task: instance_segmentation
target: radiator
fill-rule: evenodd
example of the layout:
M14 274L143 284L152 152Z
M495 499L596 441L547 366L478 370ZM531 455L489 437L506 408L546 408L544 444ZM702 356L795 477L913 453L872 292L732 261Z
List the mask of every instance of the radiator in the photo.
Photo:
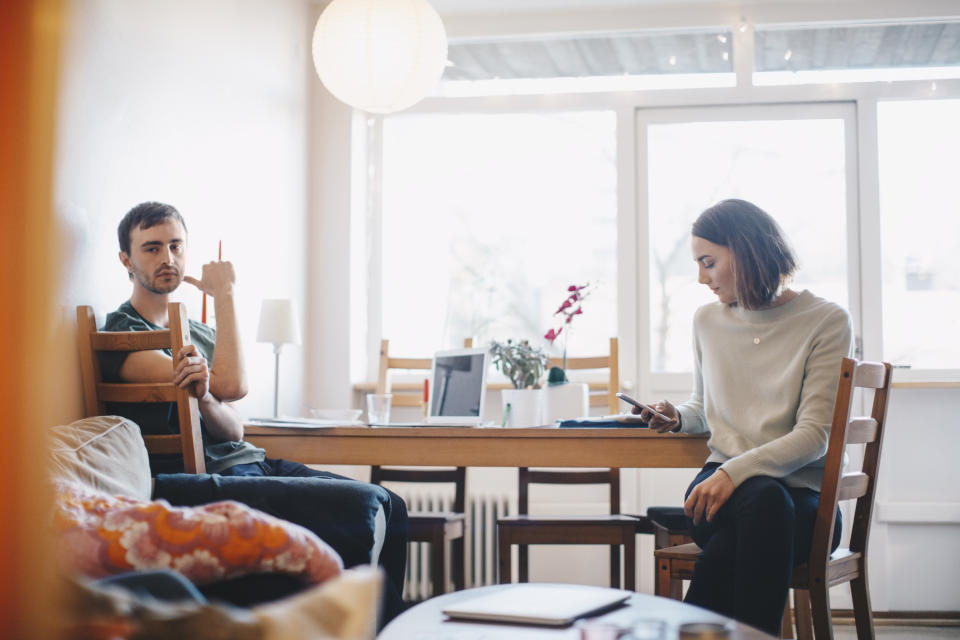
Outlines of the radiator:
M496 537L496 520L509 513L509 501L506 495L469 495L467 502L465 536L466 573L465 578L466 588L495 584L497 568ZM430 550L428 544L411 542L408 546L408 568L405 580L403 596L406 601L419 601L432 596L432 586L430 580ZM429 488L417 487L396 492L404 498L409 511L451 511L453 495L436 492ZM449 544L446 558L449 566Z

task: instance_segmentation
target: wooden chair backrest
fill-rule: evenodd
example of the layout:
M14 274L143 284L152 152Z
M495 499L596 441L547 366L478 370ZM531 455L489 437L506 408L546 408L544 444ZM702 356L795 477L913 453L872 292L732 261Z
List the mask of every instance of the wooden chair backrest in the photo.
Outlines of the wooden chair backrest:
M466 477L466 467L459 467L446 469L418 469L371 466L371 483L380 485L384 482L424 483L448 483L454 485L454 498L449 511L460 513L465 512Z
M616 395L619 390L618 338L612 336L609 340L610 348L608 356L568 357L566 363L566 370L570 371L575 370L608 369L608 378L606 382L589 383L590 393L590 406L606 407L610 414L619 413L619 401ZM550 366L563 367L563 358L550 358Z
M415 469L375 466L371 466L371 483L378 484L385 482L431 483L454 483L454 499L450 509L454 512L461 513L465 512L466 468L460 467L445 469ZM381 339L380 362L377 383L377 393L393 393L391 404L395 406L420 407L423 401L422 390L396 392L392 390L389 374L390 370L425 370L429 376L432 368L432 358L394 358L389 355L389 340ZM464 348L471 348L474 343L474 337L464 339Z
M536 484L569 485L573 484L582 485L609 485L609 514L620 514L620 468L612 468L600 470L568 470L560 471L533 469L520 467L518 477L518 514L523 515L529 514L529 485Z
M181 434L143 436L147 449L152 454L179 454L183 456L185 470L190 473L205 473L205 466L197 399L187 391L176 386L171 381L162 383L108 383L103 381L98 353L102 351L135 351L172 349L174 368L177 362L177 355L184 344L191 343L185 307L182 303L169 303L169 328L155 331L107 332L98 331L94 311L90 306L80 305L77 310L79 351L83 383L85 412L87 416L105 415L107 402L143 403L148 402L176 402Z
M849 547L851 551L865 554L866 550L878 477L878 468L885 422L892 367L889 363L859 362L850 358L844 358L836 398L811 551L808 563L811 577L825 576L835 524L837 506L840 501L854 499L856 503ZM871 414L865 417L851 417L854 392L857 388L874 390ZM847 444L866 444L861 469L844 471L844 454Z
M432 358L401 358L389 356L389 339L382 339L381 342L376 394L393 393L391 401L392 406L407 407L420 407L423 403L422 389L393 391L390 376L390 370L401 370L412 371L423 370L430 374L432 367ZM475 339L471 337L464 340L464 348L472 348Z

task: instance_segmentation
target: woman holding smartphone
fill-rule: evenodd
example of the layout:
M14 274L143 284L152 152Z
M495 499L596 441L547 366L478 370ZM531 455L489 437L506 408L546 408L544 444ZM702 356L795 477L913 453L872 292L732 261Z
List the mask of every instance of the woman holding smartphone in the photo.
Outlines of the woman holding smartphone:
M778 636L793 567L809 554L841 360L851 352L852 326L848 312L806 290L798 291L786 287L798 264L777 222L759 207L742 200L725 200L704 211L692 225L691 247L701 283L711 288L718 300L698 308L694 316L694 390L688 401L677 406L665 401L651 403L659 416L646 409L633 409L658 432L710 433L710 456L688 489L684 508L693 523L691 535L702 550L685 601L734 618ZM840 544L840 514L832 546Z

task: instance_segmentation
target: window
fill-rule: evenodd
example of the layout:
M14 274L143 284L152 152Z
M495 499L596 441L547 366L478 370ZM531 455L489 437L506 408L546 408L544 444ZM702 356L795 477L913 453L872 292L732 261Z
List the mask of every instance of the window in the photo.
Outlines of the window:
M605 353L610 336L616 335L616 213L615 116L611 111L533 113L398 115L385 119L383 126L382 231L382 335L391 340L391 351L398 354L427 354L445 346L459 346L465 336L478 336L482 345L490 339L528 339L540 345L569 284L589 282L597 285L575 323L568 347L571 354Z
M960 100L930 100L926 101L881 102L878 106L881 232L882 236L883 358L898 365L926 369L960 369L960 343L956 338L955 324L960 311L960 272L953 261L960 253L960 191L957 187L957 150L960 146Z
M761 85L905 80L913 79L960 78L960 22L940 21L931 22L917 21L897 24L786 26L758 27L755 33L755 82Z
M697 283L697 272L690 253L690 230L693 220L706 208L725 198L743 198L756 204L776 218L795 247L801 267L793 282L796 289L804 288L850 308L847 291L848 256L846 247L847 207L845 120L853 117L850 105L747 108L713 108L676 112L640 112L641 127L646 123L649 238L650 372L683 372L692 371L691 320L696 307L716 299L704 286Z
M732 50L733 33L729 27L716 28L603 33L564 34L456 40L450 43L448 51L449 63L438 91L443 96L534 94L565 92L625 91L642 89L734 86Z

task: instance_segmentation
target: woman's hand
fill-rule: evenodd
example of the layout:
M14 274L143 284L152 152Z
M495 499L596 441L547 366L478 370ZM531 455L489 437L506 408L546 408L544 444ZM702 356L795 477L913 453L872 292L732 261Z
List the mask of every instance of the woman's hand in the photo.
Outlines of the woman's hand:
M634 406L631 411L631 413L640 415L641 419L649 424L649 428L659 433L663 433L675 430L680 426L680 418L679 413L676 409L669 401L664 400L650 405L657 412L667 417L668 419L663 419L647 409Z
M715 473L695 487L684 504L684 509L687 516L692 518L695 525L699 524L702 518L706 517L707 522L711 522L722 505L729 499L735 488L733 483L728 474L722 469L718 469Z

